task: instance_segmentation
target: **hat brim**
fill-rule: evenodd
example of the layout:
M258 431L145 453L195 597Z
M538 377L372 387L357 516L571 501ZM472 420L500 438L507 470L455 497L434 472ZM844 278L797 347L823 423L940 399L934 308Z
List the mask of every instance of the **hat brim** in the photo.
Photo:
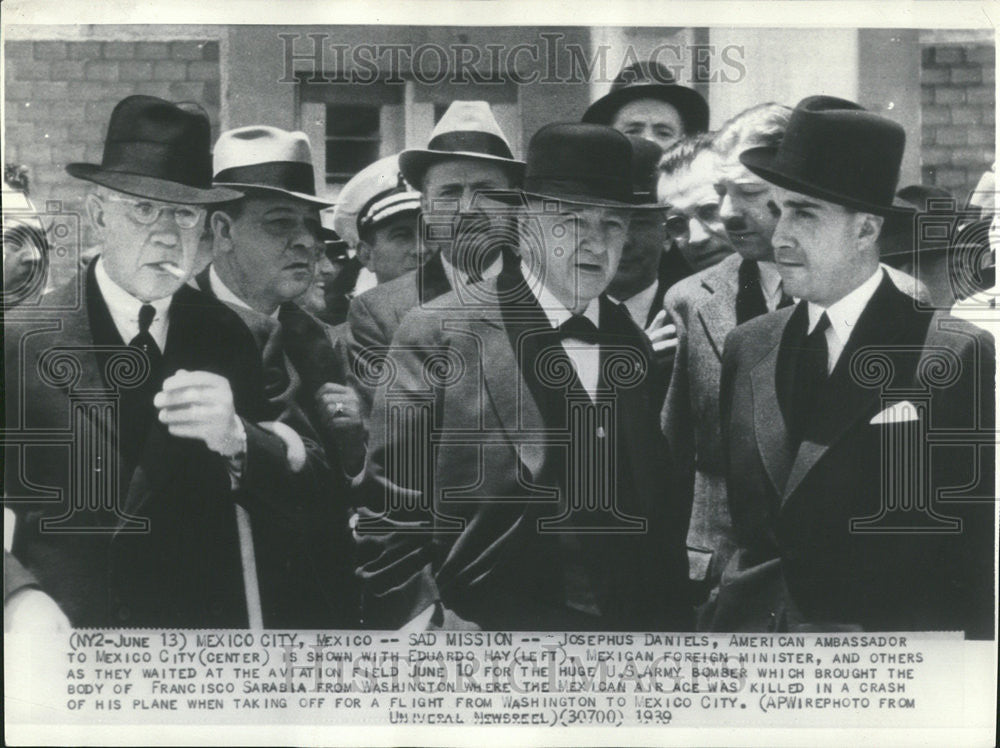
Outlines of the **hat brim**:
M590 194L578 193L544 193L526 190L501 190L488 192L488 197L511 207L525 207L525 198L556 201L591 207L602 207L630 211L659 211L668 210L669 206L657 203L645 203L639 204L598 197Z
M522 161L474 152L460 151L441 151L413 149L401 152L399 156L399 163L400 171L407 182L419 191L427 169L434 164L446 160L460 159L495 164L505 167L510 172L515 183L520 183L523 179L526 164Z
M703 97L694 89L674 84L649 83L630 86L613 91L592 103L585 112L581 121L585 123L611 125L615 115L620 108L634 100L650 98L662 101L675 107L680 115L687 134L707 132L709 124L709 106Z
M122 172L104 170L100 165L85 163L70 163L64 168L71 176L107 187L121 193L177 204L203 205L230 202L242 198L243 194L238 191L221 187L200 188L153 177Z
M778 149L777 147L758 147L743 151L739 157L742 164L753 173L771 183L783 188L856 210L881 216L903 218L915 213L915 208L872 203L858 199L852 196L829 190L799 177L773 168Z
M349 247L348 242L341 238L335 231L322 227L320 233L320 238L325 246L325 250L328 254L332 252L347 257L347 251Z
M293 198L325 208L335 207L335 203L307 193L296 192L267 185L251 183L227 182L212 182L217 187L252 190L268 192Z

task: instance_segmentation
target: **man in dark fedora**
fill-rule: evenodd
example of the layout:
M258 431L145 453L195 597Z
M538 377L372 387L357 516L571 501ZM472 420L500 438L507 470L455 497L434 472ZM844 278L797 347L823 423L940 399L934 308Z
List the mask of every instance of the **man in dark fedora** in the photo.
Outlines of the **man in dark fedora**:
M523 175L524 163L515 159L508 142L486 101L455 101L449 106L432 132L426 149L404 150L399 157L401 176L421 195L420 244L426 259L421 267L363 293L352 301L349 314L353 382L363 398L366 412L370 409L379 363L403 317L412 309L461 285L495 276L513 254L503 251L511 242L508 218L491 216L484 193L518 186Z
M728 497L738 549L722 577L712 627L721 630L961 630L973 638L992 637L995 607L993 597L994 345L990 335L943 312L926 310L897 288L879 265L878 239L884 220L898 210L892 205L906 136L898 124L842 99L816 95L797 104L780 146L751 148L739 157L750 171L774 185L779 216L772 240L784 291L801 302L738 326L725 341L720 393ZM954 436L949 444L933 443L933 434L944 430Z
M313 284L317 264L325 251L320 211L332 205L316 195L310 144L305 134L262 125L253 125L223 132L214 148L214 184L244 192L244 198L216 208L210 219L213 241L213 261L197 278L199 288L225 302L239 315L258 343L268 399L280 413L279 419L291 441L290 452L304 455L303 471L316 473L312 489L327 511L311 529L311 542L300 544L294 564L296 585L274 582L285 598L288 627L329 627L350 626L355 609L349 559L350 541L347 531L349 476L360 473L364 452L358 395L345 383L344 358L333 330L295 302Z
M208 207L240 198L240 192L211 185L210 123L201 107L135 95L122 100L112 112L101 164L69 164L68 173L95 186L86 198L87 215L102 247L79 279L46 295L28 318L8 317L5 332L5 384L8 433L5 458L5 500L16 515L11 553L76 626L238 628L273 624L274 600L261 590L257 571L281 567L284 559L264 547L254 558L248 536L280 525L295 534L308 520L309 498L287 488L303 483L287 454L285 440L259 424L268 420L261 369L252 337L229 308L185 284L192 271Z
M613 82L609 93L592 103L583 115L582 122L609 125L626 134L638 136L654 141L664 150L684 136L706 132L709 124L709 107L704 98L695 90L678 84L670 71L661 63L654 61L642 61L623 68Z
M530 140L524 189L497 196L515 206L521 262L492 279L448 294L408 313L394 338L388 367L395 375L378 388L371 425L370 468L357 527L366 624L378 627L452 627L472 625L488 629L553 630L682 630L689 626L684 543L688 511L670 487L670 472L656 420L649 341L627 313L602 294L617 270L635 202L630 171L631 147L626 137L604 126L571 123L545 126Z

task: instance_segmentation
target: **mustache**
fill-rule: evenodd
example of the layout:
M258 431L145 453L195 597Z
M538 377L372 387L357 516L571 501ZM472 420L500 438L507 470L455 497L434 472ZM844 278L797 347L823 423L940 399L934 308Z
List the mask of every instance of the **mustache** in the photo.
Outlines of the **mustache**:
M776 249L775 252L775 261L779 263L802 264L804 263L804 256L800 253L792 251Z

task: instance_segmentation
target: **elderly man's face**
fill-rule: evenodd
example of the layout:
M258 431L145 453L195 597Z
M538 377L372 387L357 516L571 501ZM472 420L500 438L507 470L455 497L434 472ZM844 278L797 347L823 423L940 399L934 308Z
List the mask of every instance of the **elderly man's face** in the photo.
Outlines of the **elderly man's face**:
M111 279L135 298L147 302L171 296L186 282L193 272L206 212L204 208L163 202L147 198L135 197L103 188L89 195L87 203L88 213L102 244L101 256L104 267Z
M457 158L442 161L429 167L423 179L421 201L425 229L431 236L425 237L430 248L438 248L449 263L466 268L477 266L486 258L494 257L506 232L507 218L490 212L488 202L482 199L481 192L508 189L511 185L508 173L502 165L480 160ZM434 235L440 236L443 231L451 237L434 240Z
M615 115L612 121L612 127L626 134L645 138L657 143L665 150L684 135L684 127L682 118L674 106L666 102L651 98L633 100L622 106Z
M545 210L540 203L534 205L530 219L539 223L543 244L539 255L534 255L533 247L522 244L522 252L527 251L527 263L550 291L566 308L575 313L581 312L606 289L616 273L628 232L629 213L623 210L588 206L563 202L558 213Z
M775 259L781 276L784 291L790 295L826 307L840 299L863 282L877 264L876 234L866 238L863 229L867 214L855 212L836 204L781 188L775 187L775 195L780 214L773 236ZM879 229L881 221L873 219Z
M266 308L274 307L302 295L313 281L316 264L323 250L319 209L316 205L289 197L268 195L244 198L241 212L235 217L229 216L230 228L228 234L232 244L232 252L228 260L229 267L236 276L240 290L248 299L261 300Z
M716 187L720 202L719 214L731 243L737 252L745 259L767 261L773 260L773 248L771 242L778 214L774 204L772 186L745 168L735 155L720 165Z
M658 196L660 201L670 206L667 219L667 230L688 263L696 271L715 265L733 251L719 214L719 197L715 189L716 167L716 157L711 151L703 151L694 158L688 168L681 168L669 175L661 175L658 187Z

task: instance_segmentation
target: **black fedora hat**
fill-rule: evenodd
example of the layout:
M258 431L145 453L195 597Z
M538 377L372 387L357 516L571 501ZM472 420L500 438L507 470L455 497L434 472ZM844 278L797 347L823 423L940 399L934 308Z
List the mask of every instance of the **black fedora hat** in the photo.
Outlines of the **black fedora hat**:
M741 153L740 160L749 170L777 186L850 208L883 216L889 216L899 212L912 213L912 209L893 205L905 143L905 132L898 123L864 109L856 103L830 96L812 96L800 101L792 113L780 146L752 148Z
M656 143L647 139L636 136L627 136L632 148L632 158L631 163L633 191L633 200L637 205L650 206L667 209L666 205L658 204L656 198L656 191L658 179L658 165L664 150Z
M101 164L69 163L65 170L71 175L130 195L183 204L204 204L228 202L242 197L242 193L229 189L212 187L211 131L208 116L199 105L189 102L177 104L151 96L132 95L119 102L111 114Z
M900 210L886 217L879 238L880 254L882 258L907 256L912 257L914 251L925 252L947 251L949 244L948 238L933 239L925 237L918 241L916 230L919 216L932 216L949 224L957 220L956 201L950 192L940 187L915 184L899 189L893 203ZM910 209L907 213L903 209Z
M592 103L584 113L582 121L588 123L610 125L619 109L631 101L647 98L656 99L670 104L677 109L687 134L707 132L709 121L709 107L704 98L695 90L678 84L670 71L661 63L654 61L642 61L623 68L616 77L609 93Z
M524 196L561 201L589 206L639 210L660 209L664 206L637 201L633 187L633 153L631 144L626 136L609 126L581 123L552 123L539 129L529 141L523 189L491 192L491 196L504 202L517 203Z

